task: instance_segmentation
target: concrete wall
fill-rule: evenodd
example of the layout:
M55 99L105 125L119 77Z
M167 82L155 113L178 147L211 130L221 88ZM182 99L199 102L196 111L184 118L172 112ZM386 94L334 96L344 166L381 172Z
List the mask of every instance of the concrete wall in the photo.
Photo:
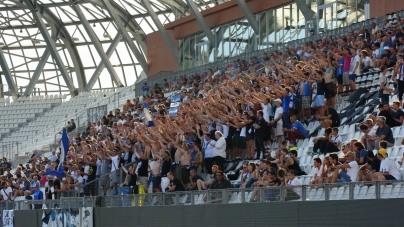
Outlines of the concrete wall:
M234 204L218 204L206 205L139 207L109 208L94 208L94 227L124 227L128 226L157 227L174 227L211 227L230 226L257 227L268 226L291 227L302 226L313 227L317 226L338 227L353 226L351 227L363 226L374 227L387 226L403 226L403 222L401 218L403 199L384 199L380 200L356 200L334 201L288 202L256 203ZM35 210L33 211L15 211L15 221L14 226L19 227L32 227L36 226L41 227L40 222L42 215L42 210Z

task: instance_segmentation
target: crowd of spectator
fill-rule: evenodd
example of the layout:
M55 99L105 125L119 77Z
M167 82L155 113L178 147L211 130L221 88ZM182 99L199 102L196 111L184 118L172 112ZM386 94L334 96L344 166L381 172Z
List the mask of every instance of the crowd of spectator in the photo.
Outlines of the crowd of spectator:
M2 200L12 200L18 196L24 196L28 199L55 199L68 195L88 196L113 194L117 195L121 186L128 186L130 193L138 193L139 184L147 191L151 183L153 192L165 192L246 187L297 186L302 184L297 176L307 174L300 168L296 147L298 140L306 139L308 135L304 125L317 120L324 128L324 134L314 138L314 149L308 154L325 155L324 159L313 156L315 172L311 184L379 180L401 180L400 173L388 157L386 149L395 143L391 128L403 124L402 100L404 88L404 20L399 19L395 25L386 20L380 27L373 24L371 30L350 31L346 34L321 39L295 48L290 47L283 52L276 52L245 60L234 61L223 69L217 68L189 76L174 77L171 81L163 80L163 85L156 84L152 89L145 83L142 88L143 97L127 101L122 109L115 109L95 123L88 123L87 129L70 138L68 154L62 163L65 177L48 176L44 174L47 170L56 170L60 162L60 151L52 151L52 156L44 157L36 150L27 165L20 165L12 175L7 159L0 163L0 170L7 173L0 178L3 189L0 193ZM353 138L345 145L338 131L341 121L335 107L335 97L352 94L357 89L355 81L357 76L370 71L380 71L380 111L360 124L360 129L365 135L361 138ZM232 185L223 172L226 161L243 160L240 185ZM177 116L168 117L171 100L165 93L180 90L181 102ZM287 201L301 197L301 189L294 187L285 191ZM399 95L390 109L389 98L393 93ZM272 158L270 148L273 143L277 143L276 155ZM270 191L270 198L279 199L279 191ZM154 127L147 127L150 113L153 117ZM72 132L76 127L72 119L67 130ZM202 173L211 174L211 180L205 182ZM387 76L387 69L393 67L391 78ZM97 185L101 185L102 193L98 194ZM117 171L122 166L124 176ZM39 187L45 187L45 193L40 192ZM257 200L257 196L252 196L251 201ZM378 150L377 155L372 154L374 149ZM395 89L387 85L391 82ZM343 155L338 156L340 150Z

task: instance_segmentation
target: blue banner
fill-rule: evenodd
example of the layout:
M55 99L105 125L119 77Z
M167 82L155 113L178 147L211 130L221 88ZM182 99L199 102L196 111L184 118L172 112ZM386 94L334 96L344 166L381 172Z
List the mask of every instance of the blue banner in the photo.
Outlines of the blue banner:
M169 116L177 116L178 115L179 107L179 106L175 107L170 108L169 112Z
M171 99L172 104L173 103L180 102L181 100L181 96L179 95L175 95L177 96L173 96Z

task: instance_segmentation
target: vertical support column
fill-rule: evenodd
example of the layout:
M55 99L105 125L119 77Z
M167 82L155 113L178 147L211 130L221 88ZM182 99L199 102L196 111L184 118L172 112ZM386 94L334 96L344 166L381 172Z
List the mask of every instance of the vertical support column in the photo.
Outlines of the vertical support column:
M11 74L11 72L7 63L3 52L1 48L0 49L0 65L2 69L3 73L9 87L9 90L13 99L15 101L18 99L17 94L18 94L18 90L16 85Z
M37 83L38 80L47 61L50 55L50 51L47 47L44 52L38 64L30 81L24 93L24 95L25 97L31 95L32 91Z
M96 50L100 56L105 65L105 66L110 74L111 77L117 87L122 87L123 85L117 74L110 61L103 49L103 48L98 38L91 27L91 26L88 21L85 17L80 7L80 6L77 5L77 1L73 0L72 1L73 4L71 6L75 11L82 24L94 46Z

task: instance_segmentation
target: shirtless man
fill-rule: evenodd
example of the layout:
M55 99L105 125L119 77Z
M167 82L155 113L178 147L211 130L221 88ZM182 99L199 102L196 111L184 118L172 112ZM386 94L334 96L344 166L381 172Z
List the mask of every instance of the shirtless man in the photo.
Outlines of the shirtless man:
M324 74L325 86L325 97L327 102L329 106L334 107L335 105L335 96L333 80L332 78L334 73L334 68L332 64L332 60L330 56L326 59L329 61L324 64L324 66L330 71L328 71Z
M189 175L190 177L190 169L191 165L190 161L192 153L189 149L188 147L184 148L180 147L182 148L176 148L182 152L181 163L182 182L183 182L185 188L188 188L190 184Z
M174 159L174 163L173 161L172 165L175 165L175 177L179 179L180 180L182 180L182 171L180 163L181 163L181 158L183 155L181 151L177 148L177 150L175 152Z
M161 168L162 158L157 152L153 152L153 157L154 163L151 170L152 171L153 181L152 179L153 187L153 192L162 192L160 185L161 185Z

